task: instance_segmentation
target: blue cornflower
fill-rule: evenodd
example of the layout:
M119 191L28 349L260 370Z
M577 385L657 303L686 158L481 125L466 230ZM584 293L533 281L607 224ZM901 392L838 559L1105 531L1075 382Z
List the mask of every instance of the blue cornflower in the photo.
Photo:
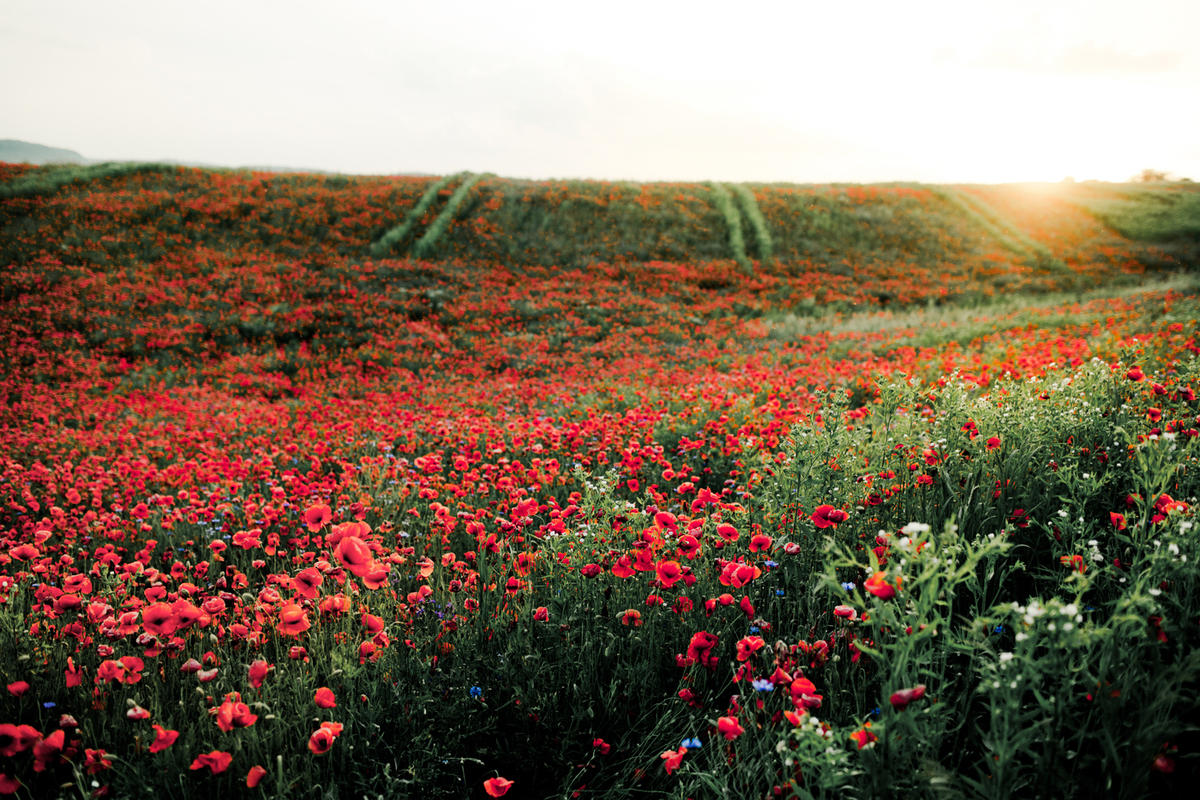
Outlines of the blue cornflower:
M856 584L853 582L845 582L840 585L844 590L849 592L856 590Z
M764 566L771 568L777 567L778 563L773 560L768 560L764 562Z
M993 633L1000 634L1004 632L1004 626L997 624L993 629Z
M482 688L478 686L473 686L469 688L469 693L472 698L477 699L481 698L483 694Z
M689 749L698 749L702 747L701 741L697 738L693 737L694 738L686 738L681 741L681 747Z
M758 679L754 679L751 684L756 691L767 691L765 692L773 691L774 685L770 680L763 678Z
M775 594L780 597L785 596L785 590L783 589L776 589Z
M760 632L760 628L757 626L749 626L749 634L757 634Z
M46 701L42 703L43 707L47 709L51 709L56 707L56 703L52 701Z

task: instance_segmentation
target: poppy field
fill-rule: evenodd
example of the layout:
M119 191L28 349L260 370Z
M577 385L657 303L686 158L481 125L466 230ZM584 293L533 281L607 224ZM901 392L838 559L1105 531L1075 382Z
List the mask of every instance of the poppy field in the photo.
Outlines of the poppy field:
M1165 797L1184 794L1200 772L1200 402L1200 192L1193 185L827 186L525 181L476 174L383 178L204 170L162 165L0 166L0 797L462 798Z

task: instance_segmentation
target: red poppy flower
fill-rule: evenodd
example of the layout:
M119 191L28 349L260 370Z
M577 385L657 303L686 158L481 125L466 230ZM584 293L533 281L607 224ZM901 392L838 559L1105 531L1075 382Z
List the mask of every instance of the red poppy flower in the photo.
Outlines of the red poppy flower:
M335 550L335 555L346 567L351 572L360 578L370 573L375 567L373 554L369 546L362 540L355 536L346 536L339 541Z
M19 697L26 693L29 690L30 686L28 682L21 680L7 685L7 690L9 694L15 697Z
M155 602L142 610L143 626L147 632L161 636L169 636L174 633L178 625L172 605L164 602Z
M191 771L206 768L210 770L212 774L218 774L224 772L230 765L232 761L232 755L226 752L213 750L213 751L197 756L190 766Z
M724 541L732 543L738 539L740 534L734 526L726 523L716 526L716 532Z
M328 752L331 748L336 737L328 728L322 727L316 730L310 737L308 744L308 749L314 754L319 755Z
M1080 574L1084 573L1087 569L1087 565L1082 555L1065 555L1060 557L1060 562L1065 566L1071 567Z
M832 527L836 528L838 524L845 521L848 517L847 513L835 508L830 505L819 505L814 510L811 516L812 521L817 528L822 529Z
M694 560L700 553L700 542L696 537L690 534L686 534L680 536L676 543L679 554L685 557L689 560Z
M703 630L697 632L692 636L687 649L687 659L693 663L707 663L711 657L712 651L718 643L718 636Z
M670 588L683 578L683 572L681 567L678 562L671 560L665 561L659 561L656 565L656 576L660 585L664 588Z
M820 708L824 696L817 694L815 685L810 679L803 677L796 677L788 687L793 703L797 708L811 709Z
M485 793L490 797L497 798L506 794L514 783L513 781L500 777L496 777L484 781L483 786Z
M85 750L85 769L88 774L97 774L104 770L111 769L113 765L108 753L103 749L93 749L89 748Z
M320 587L323 582L323 577L319 571L313 567L308 567L298 573L292 580L292 587L295 592L303 597L311 600L316 598L319 592Z
M638 627L642 625L642 617L641 612L635 609L628 609L622 613L621 618L622 625Z
M850 735L851 740L855 742L859 750L863 749L871 745L877 740L877 736L868 729L870 722L864 728L853 732Z
M316 705L322 708L332 708L337 706L334 693L328 687L320 687L315 691L314 701Z
M1001 441L999 437L993 436L987 440L987 450L997 450L1001 445Z
M749 547L750 552L761 552L770 551L772 544L772 538L764 534L756 534L751 539Z
M627 554L619 557L617 561L612 565L611 570L612 574L619 578L628 578L635 574L631 560Z
M718 719L718 731L728 740L733 740L744 733L744 729L735 717L729 716L723 716Z
M38 730L27 724L16 725L11 723L1 723L0 728L0 755L10 757L26 750L43 737Z
M267 773L266 769L259 765L253 765L250 769L247 774L245 783L248 788L252 788L256 787Z
M736 656L738 661L746 661L765 646L765 642L760 636L747 636L736 642L737 654Z
M223 703L218 707L216 715L216 723L222 731L228 732L235 728L249 727L257 722L258 716L252 713L248 705L241 701L240 695L235 692L226 695Z
M892 693L889 699L890 703L895 710L904 710L911 703L923 698L926 692L926 686L921 684L911 688L902 689Z
M156 737L153 743L148 748L150 753L156 753L166 749L172 746L180 735L178 731L166 729L157 723L152 726L156 733Z
M56 761L60 755L65 745L65 732L60 728L43 739L34 743L32 749L33 756L35 760L34 771L39 772L45 771L47 767L52 761Z
M33 545L28 543L23 543L12 548L8 551L9 556L19 561L30 560L38 557L41 553L39 549Z
M533 617L535 621L549 621L549 613L547 608L543 606L536 609Z
M249 681L252 687L257 689L261 687L271 667L269 663L262 659L258 659L249 666L248 673Z
M873 595L882 599L889 599L895 596L897 588L888 583L886 579L887 575L882 571L877 571L863 583L866 591ZM899 580L897 580L897 587L899 584Z
M0 794L10 795L16 794L22 785L18 779L4 773L0 773Z
M279 609L279 621L276 628L281 634L290 636L297 635L310 628L310 623L304 609L293 603L289 603Z
M308 508L304 513L305 522L310 531L315 533L321 530L332 518L332 510L327 504L319 503Z
M660 758L664 760L664 767L668 775L672 774L674 770L678 769L684 756L687 752L687 747L681 747L673 751L669 750L660 754Z

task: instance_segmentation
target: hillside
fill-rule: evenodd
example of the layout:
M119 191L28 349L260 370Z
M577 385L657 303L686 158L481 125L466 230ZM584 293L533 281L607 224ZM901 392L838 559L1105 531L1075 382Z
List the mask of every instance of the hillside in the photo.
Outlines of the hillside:
M718 797L1178 797L1200 776L1200 539L1193 534L1200 502L1200 249L1194 185L826 186L516 181L489 175L350 177L121 164L0 167L0 792L40 798L81 794L152 799L199 797L662 798Z
M73 164L85 164L89 161L76 151L12 139L0 139L0 162L25 163L37 165L66 163Z

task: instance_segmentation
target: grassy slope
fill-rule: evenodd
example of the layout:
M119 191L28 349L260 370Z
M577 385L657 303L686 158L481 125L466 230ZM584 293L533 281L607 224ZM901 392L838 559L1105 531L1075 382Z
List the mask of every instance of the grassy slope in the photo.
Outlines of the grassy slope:
M769 414L758 407L773 404L775 413L808 396L793 383L801 370L830 374L820 379L861 399L857 380L890 359L909 374L924 368L930 381L951 369L978 370L969 357L987 355L982 366L1024 368L1028 354L1014 349L1022 334L1036 336L1044 322L1054 320L1053 340L1033 354L1056 359L1075 354L1074 344L1120 316L1110 305L1069 306L1067 299L1097 276L1135 276L1145 268L1173 264L1195 265L1185 255L1157 246L1176 229L1157 227L1149 245L1124 238L1116 229L1141 230L1125 219L1123 194L1103 225L1087 208L1105 198L1104 187L1061 187L1061 193L1038 192L1028 187L954 187L979 201L950 202L938 191L912 186L843 187L750 186L772 238L777 264L743 277L733 265L727 224L706 185L536 182L483 178L467 193L457 216L431 248L430 262L414 262L403 249L379 261L368 256L372 243L407 218L436 178L349 178L220 172L170 168L161 171L99 175L94 180L13 198L0 205L0 255L10 268L1 287L6 313L0 323L0 342L21 342L19 369L2 361L4 372L56 376L36 362L39 346L59 356L73 337L107 369L118 356L153 375L151 358L162 354L160 369L183 370L210 356L213 370L241 389L225 391L215 379L196 389L197 404L219 411L232 402L239 412L196 423L172 406L132 405L130 412L94 397L88 407L110 416L98 428L122 437L113 446L123 454L127 446L170 464L186 457L175 453L180 419L201 431L207 449L213 426L241 424L255 407L294 420L307 402L313 416L345 414L348 421L387 416L383 410L401 404L391 380L407 391L404 369L382 376L361 366L411 347L413 370L437 357L449 363L456 350L461 361L432 369L422 378L433 381L443 372L454 377L446 386L465 393L464 384L480 383L478 395L464 395L461 404L471 408L452 421L477 421L494 401L494 414L512 414L520 385L531 386L528 403L561 414L564 408L551 405L555 392L572 396L580 417L598 408L614 418L643 421L668 458L706 459L702 480L717 491L750 454L725 454L728 441L744 441L751 422L766 425ZM659 749L702 727L679 710L657 723L658 697L672 698L676 676L670 655L684 650L691 630L680 624L669 628L644 605L642 584L635 582L606 604L606 615L590 613L596 595L558 597L547 590L537 598L552 608L552 628L529 628L528 648L542 657L526 661L519 649L525 640L472 627L459 640L463 657L433 676L397 642L386 654L385 668L401 670L393 698L374 672L363 672L348 658L345 675L314 675L312 680L335 681L350 732L334 754L352 775L386 784L376 763L425 765L412 773L428 784L459 779L475 788L494 766L532 789L558 786L563 765L586 759L593 729L616 742L616 753L633 752L600 773L592 797L608 786L633 785L626 796L645 795L631 776L649 765L653 780L664 781L657 752L642 753L637 747ZM898 424L911 451L896 451L889 439L869 440L866 425L829 426L827 440L788 446L795 472L763 486L764 507L774 513L786 508L803 480L805 510L832 497L858 497L862 490L852 470L799 471L830 452L863 455L863 462L907 476L911 464L929 466L922 443L954 441L953 448L975 453L973 458L943 469L946 478L929 491L943 498L935 509L925 507L927 495L905 491L845 535L846 540L919 518L939 526L953 516L980 530L1004 526L1008 509L1020 506L1040 523L1055 519L1051 499L1078 491L1072 502L1089 511L1088 524L1073 537L1084 543L1093 532L1108 531L1107 515L1133 486L1117 470L1103 485L1086 484L1073 476L1098 469L1075 445L1050 452L1069 423L1086 443L1114 441L1115 426L1136 422L1124 409L1118 418L1069 417L1087 408L1090 389L1113 384L1101 364L1064 407L1046 410L1032 382L1014 411L969 404L970 396L941 402L951 408L927 431L915 415ZM878 305L924 305L919 288L949 275L973 279L995 291L1057 287L1072 290L1071 295L1041 298L1042 309L1027 297L1013 298L1016 307L994 306L989 319L948 302L940 308L879 311ZM863 693L849 682L864 679L850 668L819 679L828 699L821 719L862 719L888 691L928 679L913 664L929 664L928 651L914 651L914 658L894 658L912 668L880 682L864 667L874 694ZM763 780L774 746L754 750L754 734L740 740L739 773L723 772L726 753L715 736L687 762L701 764L687 779L700 783L706 773L752 786ZM421 400L411 400L421 413L364 433L363 442L390 441L409 456L439 446L448 453L458 444L455 424L443 424L444 445L419 425L439 426ZM778 573L755 600L789 642L803 636L815 614L799 613L792 599L813 582L792 573ZM22 383L8 387L28 392L23 408L37 411L27 416L68 443L95 426L57 392ZM1079 725L1080 735L1119 729L1114 722L1137 729L1171 721L1148 701L1158 684L1136 680L1126 701L1112 695L1093 715L1109 714L1091 727ZM891 744L933 739L930 729L964 717L963 709L989 719L976 705L992 701L965 691L955 705L945 702L938 713L895 717ZM1070 766L1071 759L1059 756L1058 729L1029 724L1014 726L1013 751L1044 759L1059 772L1035 771L1049 781ZM870 790L881 795L887 780L908 781L935 762L928 752L888 750L881 744ZM191 755L212 747L205 703L192 699L191 712L206 724L189 726L165 773L186 775L198 786L201 776L186 774ZM277 671L265 695L282 709L310 709L311 687L289 684L300 668L276 652ZM1170 675L1172 671L1152 672L1155 641L1144 633L1145 620L1134 619L1136 650L1123 649L1115 637L1082 644L1147 665L1147 675ZM498 711L513 708L513 697L546 717L544 726L515 713L486 713L466 690L477 683L489 684L488 700ZM339 446L342 429L311 426L303 432L285 432L303 448ZM1145 303L1158 306L1158 327L1194 328L1193 305L1169 312L1169 302L1158 295ZM702 624L714 630L720 622L723 641L730 645L748 621L736 606ZM231 737L263 736L262 752L272 754L293 745L264 720L259 727L234 732ZM393 393L347 410L338 407L368 379L377 379ZM1059 555L1077 552L1070 533L1061 548L1040 535L1040 559L1029 563L1059 569ZM231 649L220 691L240 688L246 652ZM125 424L133 424L133 409L163 415L160 431L148 419L136 445L127 445ZM1010 485L1016 488L995 509L980 501L991 493L958 493L955 487ZM382 484L370 488L384 506L382 518L406 520L405 506ZM407 241L417 241L428 232L445 205L439 197L415 223ZM114 734L94 741L118 752L133 751L128 727L118 719ZM642 608L650 621L643 632L615 621L621 608ZM321 761L314 767L297 767L295 790L316 784L315 776L329 775ZM1138 759L1149 760L1169 734L1153 733L1139 741ZM986 292L951 282L943 299L969 301ZM477 445L481 453L523 452L513 438ZM240 434L211 448L214 456L250 450ZM1045 268L1025 239L1046 249L1070 271ZM396 726L399 719L413 737L377 737L370 725ZM664 365L678 368L677 380L640 388L636 382L664 374ZM942 733L946 751L973 754L948 727ZM1066 465L1061 473L1031 470L1030 465L1043 463L1051 452ZM1037 428L1022 439L1012 434L1013 418L1035 420ZM423 702L437 711L436 739L417 719L425 714ZM695 672L712 695L728 694L726 683ZM1017 734L1041 731L1040 751L1021 746ZM622 415L640 402L634 392L662 397L664 402ZM962 423L968 412L984 433L969 442ZM1097 567L1090 571L1101 590L1116 592L1106 581L1117 579ZM340 384L335 369L357 362L363 370ZM436 383L427 396L444 405L455 396ZM560 618L575 626L569 646L560 646ZM565 446L551 453L565 465L582 454ZM902 405L916 408L930 401L916 387ZM550 373L538 384L534 367L522 366L521 358L540 362ZM254 362L255 352L278 360L275 348L288 349L284 370L276 360ZM984 444L994 431L1003 437L1006 448L994 453ZM283 374L293 377L300 390L313 392L295 402ZM987 650L977 634L961 641L973 653ZM370 706L354 704L360 686L373 694ZM121 391L140 396L132 371ZM1050 636L1039 647L1070 654ZM645 697L644 718L625 717ZM600 715L593 725L578 712L581 706ZM314 664L333 663L313 644ZM1101 355L1111 359L1120 340L1115 336ZM855 316L835 317L840 303L858 312ZM948 341L963 345L940 352L924 352ZM969 777L976 768L975 758L957 766ZM237 383L248 375L264 384L275 379L281 386ZM773 600L787 578L787 604ZM690 262L686 269L651 262L662 260ZM432 632L422 629L418 639L431 649ZM78 381L81 377L68 363L61 373ZM925 609L933 629L941 609ZM712 362L712 373L697 374L697 364ZM761 435L765 439L787 429L782 423ZM558 685L567 676L582 676L577 685ZM168 702L154 707L170 723ZM279 729L300 715L283 712ZM125 786L142 786L141 776L127 777ZM721 386L720 396L709 397L701 389ZM361 743L355 754L341 755L351 742ZM228 783L240 783L247 759ZM709 575L707 593L723 591ZM626 362L646 364L644 374L632 370ZM555 587L567 581L560 570L553 575ZM1062 673L1073 677L1079 670L1069 662ZM310 348L302 356L292 352L299 342ZM661 463L639 477L661 475ZM546 415L530 412L529 418L542 425ZM371 342L382 335L379 352L370 352ZM758 394L774 380L784 387ZM449 498L449 479L436 485ZM409 785L399 772L392 787ZM632 362L655 348L654 359ZM1195 482L1190 471L1186 491L1191 496ZM1177 596L1192 598L1189 582ZM767 373L773 359L781 362L775 374ZM463 537L456 550L476 546ZM767 344L750 337L761 328ZM26 173L0 171L0 176L24 177ZM687 390L696 393L690 401L678 397ZM671 647L651 648L662 637ZM588 489L598 498L614 492ZM479 262L505 262L504 269ZM889 624L881 614L873 626ZM612 344L628 338L627 349ZM648 411L663 415L655 424ZM544 570L558 569L549 558ZM622 693L603 694L611 685ZM942 570L929 570L930 582ZM915 734L898 726L911 723ZM634 528L652 525L649 517Z
M775 251L783 262L806 262L837 271L852 262L988 262L1007 269L1038 268L1039 256L1091 256L1096 241L1121 248L1139 262L1195 264L1200 233L1200 188L1186 183L1137 186L1104 184L925 187L918 185L751 185ZM427 258L499 259L509 263L571 266L603 261L701 261L733 258L727 225L708 185L585 181L527 181L486 176L470 188L451 225L427 247ZM108 193L148 188L168 193L184 217L209 221L215 236L291 249L271 240L289 232L314 237L324 226L345 237L344 255L365 256L370 246L402 222L437 178L374 178L214 171L146 165L105 165L86 169L34 168L0 181L0 197ZM243 204L204 208L189 202L215 191L233 193ZM428 220L413 220L408 243L389 252L402 257L427 230L439 208L432 208ZM376 199L369 208L330 208L329 188L343 188L347 202L360 204L364 195ZM287 195L287 207L273 207L270 220L251 213L245 205ZM19 206L6 219L6 239L20 223Z

